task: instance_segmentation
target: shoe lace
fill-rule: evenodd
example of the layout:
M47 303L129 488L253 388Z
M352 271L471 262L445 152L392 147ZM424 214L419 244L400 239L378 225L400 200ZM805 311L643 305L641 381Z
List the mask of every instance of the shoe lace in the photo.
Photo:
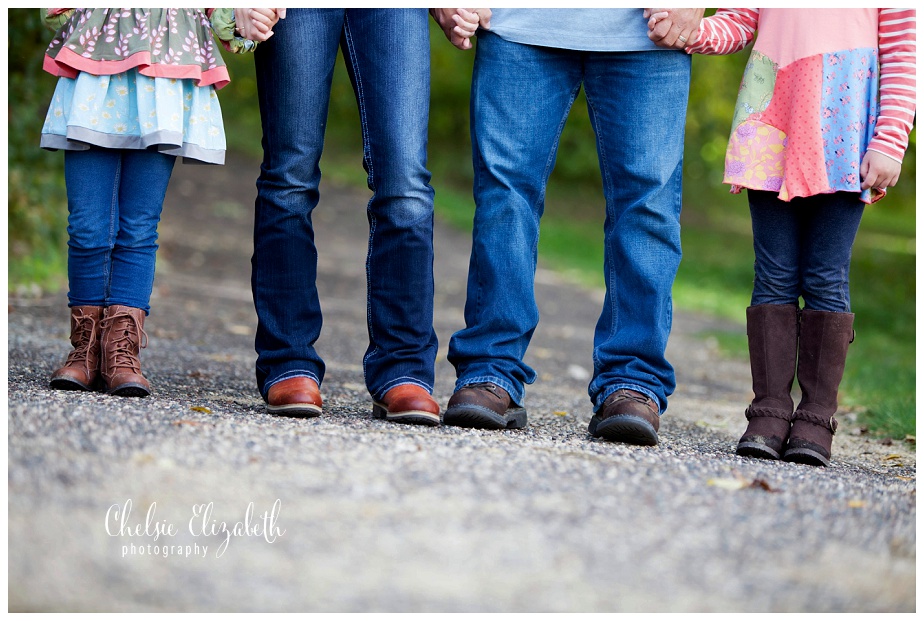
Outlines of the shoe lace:
M74 348L69 354L66 360L65 366L77 366L82 364L86 369L89 374L89 350L98 337L96 320L91 315L82 315L73 317L76 324L71 341Z
M495 384L485 382L487 383L475 383L467 385L466 388L475 388L487 390L489 392L499 399L504 399L503 395L498 393L499 387Z
M134 316L126 312L122 312L104 318L101 323L104 330L111 325L111 334L117 335L111 341L112 345L110 371L115 368L129 367L134 373L141 373L140 364L138 357L139 348L147 348L147 334L139 325ZM121 320L118 324L116 320Z
M647 396L640 394L636 394L627 390L622 389L615 392L608 400L610 403L614 403L618 401L631 400L647 406L651 400Z

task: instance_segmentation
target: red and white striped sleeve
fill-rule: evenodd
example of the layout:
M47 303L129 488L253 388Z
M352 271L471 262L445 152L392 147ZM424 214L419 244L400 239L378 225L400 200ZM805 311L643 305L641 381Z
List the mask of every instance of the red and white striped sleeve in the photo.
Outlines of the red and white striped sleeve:
M916 11L912 9L879 9L879 15L880 111L875 127L875 133L867 149L876 151L901 162L908 145L908 137L914 123L916 94L916 33Z
M703 19L700 25L699 36L695 43L686 47L685 51L690 54L695 53L714 55L730 54L742 50L753 40L758 23L759 9L718 9L714 15Z

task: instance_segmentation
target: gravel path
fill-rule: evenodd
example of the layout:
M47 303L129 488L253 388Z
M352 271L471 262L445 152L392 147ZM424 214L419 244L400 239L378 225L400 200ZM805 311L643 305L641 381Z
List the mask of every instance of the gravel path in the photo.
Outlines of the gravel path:
M746 363L721 358L703 331L741 328L678 312L669 348L679 385L661 425L661 445L649 449L594 440L587 435L591 339L602 296L540 269L537 286L542 319L527 357L541 377L528 391L529 427L507 432L399 426L372 419L360 368L365 345L366 192L326 186L316 216L325 327L318 348L328 361L324 417L305 421L267 416L255 389L253 335L256 323L249 290L252 208L257 164L232 157L224 168L177 166L163 218L157 280L143 361L156 393L145 400L51 391L46 380L67 352L67 311L64 296L9 299L8 376L9 608L13 611L827 611L832 612L915 611L916 469L914 446L870 440L845 416L830 469L738 458L733 453L751 391ZM435 396L445 406L455 375L444 357L450 334L461 326L470 235L437 225L437 331L441 342ZM254 518L247 533L226 538L220 527L242 521L251 502ZM113 514L132 502L123 529Z

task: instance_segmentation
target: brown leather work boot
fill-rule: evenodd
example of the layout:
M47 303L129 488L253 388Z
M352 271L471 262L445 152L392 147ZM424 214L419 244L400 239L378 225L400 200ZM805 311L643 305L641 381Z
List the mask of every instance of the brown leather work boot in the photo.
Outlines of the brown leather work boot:
M423 388L415 384L402 384L387 391L382 400L373 404L373 417L399 423L438 426L440 422L440 407L428 392Z
M320 416L322 412L322 399L318 384L312 379L301 375L277 382L270 387L267 394L267 411L271 414L290 417L307 418Z
M641 393L628 389L619 389L610 395L598 411L591 419L588 430L594 437L601 437L608 440L640 445L654 446L658 444L659 409L653 400Z
M495 429L515 429L524 428L528 422L526 409L514 403L506 391L492 383L476 383L464 386L455 392L450 399L443 420L444 424L470 428Z
M848 347L854 340L854 313L831 312L803 309L802 316L797 373L797 377L802 393L802 398L793 416L793 422L786 448L783 454L783 461L828 467L831 454L832 440L837 428L836 414L838 389L844 373Z
M70 341L74 349L69 354L63 366L55 371L50 381L50 386L55 389L64 390L91 390L99 376L100 360L100 324L103 314L103 306L76 306L71 308L70 320L71 332Z
M151 393L150 384L142 374L139 357L140 349L147 347L147 336L143 328L145 313L143 309L119 305L114 305L106 308L104 317L102 321L101 346L102 357L101 374L109 394L120 396L145 397Z

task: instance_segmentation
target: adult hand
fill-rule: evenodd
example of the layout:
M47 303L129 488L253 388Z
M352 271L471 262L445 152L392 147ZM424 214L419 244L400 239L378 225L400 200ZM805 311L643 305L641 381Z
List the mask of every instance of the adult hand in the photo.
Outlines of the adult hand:
M430 9L431 15L443 31L449 41L459 49L467 50L472 48L470 39L479 28L490 29L491 9L460 9L443 8L441 9Z
M692 42L694 35L698 31L705 9L699 8L689 8L653 9L645 9L643 14L646 19L650 19L648 36L656 45L667 48L683 49ZM667 17L654 14L667 12ZM653 15L660 19L651 19Z
M260 8L234 8L237 33L243 38L255 41L267 41L273 34L272 28L278 20L285 17L286 9Z
M868 150L864 156L860 166L861 186L862 190L873 188L883 190L887 187L892 187L897 184L901 171L901 163L877 151Z

